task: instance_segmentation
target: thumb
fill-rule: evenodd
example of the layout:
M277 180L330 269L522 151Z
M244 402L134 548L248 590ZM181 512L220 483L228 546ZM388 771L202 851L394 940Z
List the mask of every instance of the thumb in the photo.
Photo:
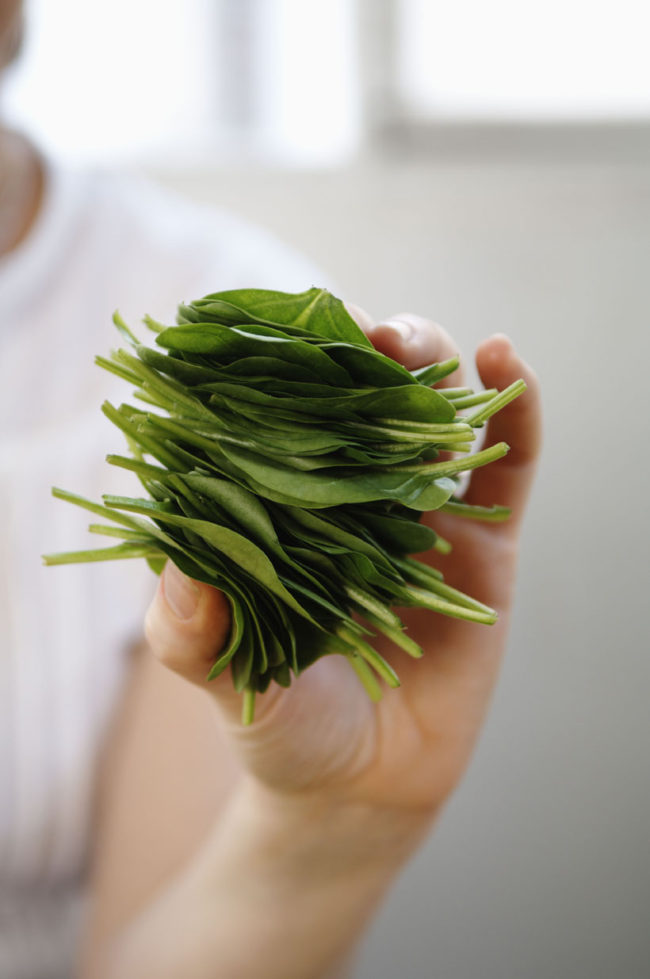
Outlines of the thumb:
M145 634L152 651L162 664L196 685L205 689L217 702L220 709L228 720L240 722L242 707L242 696L234 690L229 669L212 682L206 679L213 664L226 643L230 627L230 610L227 597L218 589L192 579L180 571L169 559L160 577L159 586L145 617ZM258 695L256 706L256 717L264 713L267 695Z
M230 611L227 598L222 591L187 577L169 560L162 573L158 589L146 615L145 632L152 651L163 665L205 690L215 701L231 742L247 769L267 784L293 790L316 784L334 774L365 762L373 706L347 663L340 657L327 656L321 659L293 681L290 690L273 683L265 693L256 696L254 724L242 726L242 696L234 690L229 669L212 682L205 679L227 639L230 626Z

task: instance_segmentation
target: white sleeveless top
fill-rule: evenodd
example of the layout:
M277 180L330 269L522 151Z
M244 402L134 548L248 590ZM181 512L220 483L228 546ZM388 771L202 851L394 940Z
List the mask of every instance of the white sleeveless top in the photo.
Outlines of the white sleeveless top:
M143 613L156 582L143 561L44 568L41 553L100 546L103 540L85 532L92 515L49 496L53 483L99 501L103 492L139 493L131 476L104 463L106 452L124 452L123 437L98 410L106 396L115 403L131 400L129 386L93 365L93 357L122 343L110 320L115 307L135 325L145 312L171 324L177 303L220 289L253 286L299 291L320 283L313 267L265 232L219 210L200 207L135 178L76 173L52 168L48 174L44 207L29 239L0 262L0 737L0 976L4 979L69 979L83 902L90 824L90 807L98 753L125 676L127 649L138 637Z

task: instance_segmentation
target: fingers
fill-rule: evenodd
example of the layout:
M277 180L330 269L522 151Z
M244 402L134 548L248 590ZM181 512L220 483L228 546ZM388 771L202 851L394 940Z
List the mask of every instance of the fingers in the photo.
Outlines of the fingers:
M445 329L433 321L411 313L401 313L384 320L367 333L375 348L399 362L408 369L412 370L456 356L459 352L458 346ZM464 370L462 365L455 372L442 380L438 386L463 386Z
M207 682L206 676L227 639L230 623L228 602L221 591L187 578L169 560L162 574L159 589L148 611L145 624L147 637L153 653L163 665L205 690L215 701L226 733L246 768L263 781L278 788L294 790L317 783L354 764L361 764L366 756L360 751L372 712L372 705L347 663L340 657L324 657L292 681L289 690L272 682L266 693L256 695L254 724L242 725L242 695L234 690L230 668L226 669L216 680Z
M344 305L348 313L355 321L364 333L368 334L370 330L374 327L374 321L370 314L364 309L356 304L345 301Z
M376 324L364 309L348 302L345 307L370 340L375 348L411 370L448 359L458 354L458 346L447 332L437 323L412 313L399 313ZM464 371L462 365L458 370L440 382L439 386L463 386Z
M517 355L509 338L503 334L496 334L480 344L476 354L476 362L480 377L486 388L494 387L501 390L520 377L526 381L527 390L489 420L484 447L503 441L511 447L507 456L474 472L464 499L469 503L487 506L499 504L512 508L512 516L506 524L493 526L516 528L521 520L530 489L541 447L542 436L541 399L538 379L532 369Z
M241 696L234 691L229 670L215 681L205 681L210 669L227 639L230 626L230 612L227 598L217 589L190 579L168 561L161 576L159 587L145 618L145 632L152 651L162 664L191 682L208 690L227 714L241 715Z

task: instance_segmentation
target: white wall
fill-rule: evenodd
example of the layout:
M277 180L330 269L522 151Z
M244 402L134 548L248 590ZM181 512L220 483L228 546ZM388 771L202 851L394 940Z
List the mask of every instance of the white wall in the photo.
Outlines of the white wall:
M525 533L517 607L508 658L487 728L466 781L446 811L437 830L392 893L361 952L359 979L640 979L650 973L649 721L650 645L648 639L649 443L650 173L632 166L501 164L448 164L389 164L327 174L236 172L157 173L168 183L202 200L222 202L278 231L316 258L338 281L344 294L379 316L408 308L437 318L458 337L467 358L481 338L496 330L506 331L541 376L546 410L546 450Z

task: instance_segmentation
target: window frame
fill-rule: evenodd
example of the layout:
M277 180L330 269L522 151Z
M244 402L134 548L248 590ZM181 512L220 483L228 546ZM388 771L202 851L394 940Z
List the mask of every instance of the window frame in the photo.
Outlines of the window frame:
M637 164L650 162L650 116L628 117L546 117L535 119L493 117L425 118L412 111L401 94L398 68L399 0L356 0L359 47L364 150L369 155L393 157L471 158L479 155L483 158L541 161L623 163Z

